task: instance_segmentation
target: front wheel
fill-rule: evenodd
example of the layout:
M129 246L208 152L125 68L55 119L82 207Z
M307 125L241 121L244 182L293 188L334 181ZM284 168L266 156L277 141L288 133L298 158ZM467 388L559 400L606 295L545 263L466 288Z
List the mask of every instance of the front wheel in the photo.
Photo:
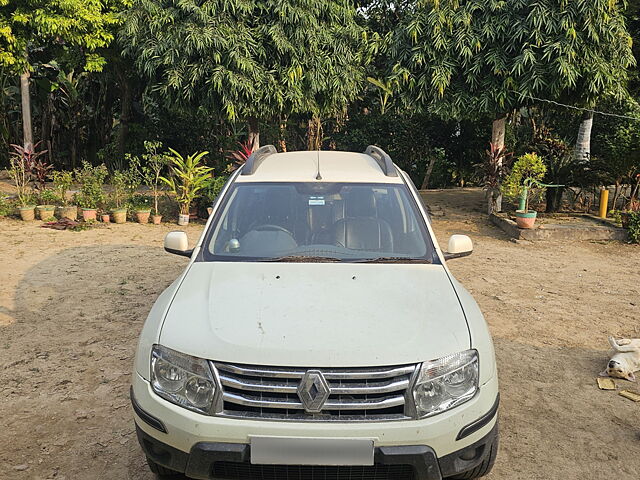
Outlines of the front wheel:
M470 480L485 476L485 475L489 474L493 467L496 459L499 443L499 433L497 433L488 452L485 456L481 463L472 469L449 478L452 480Z

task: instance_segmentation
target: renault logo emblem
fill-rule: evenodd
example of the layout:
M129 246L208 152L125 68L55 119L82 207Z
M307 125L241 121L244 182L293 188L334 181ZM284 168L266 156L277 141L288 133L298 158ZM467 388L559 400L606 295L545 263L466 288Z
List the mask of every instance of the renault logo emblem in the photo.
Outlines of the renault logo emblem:
M303 377L297 389L297 393L306 411L310 413L317 413L321 411L330 393L330 388L322 373L317 370L308 370Z

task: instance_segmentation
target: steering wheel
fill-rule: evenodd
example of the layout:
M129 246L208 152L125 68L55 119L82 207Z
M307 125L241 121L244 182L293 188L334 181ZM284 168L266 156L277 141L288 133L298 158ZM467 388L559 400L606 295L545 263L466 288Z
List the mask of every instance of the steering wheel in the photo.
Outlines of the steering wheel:
M292 237L294 237L294 236L290 231L283 227L278 225L270 224L264 224L253 228L253 230L258 231L281 231L286 233Z

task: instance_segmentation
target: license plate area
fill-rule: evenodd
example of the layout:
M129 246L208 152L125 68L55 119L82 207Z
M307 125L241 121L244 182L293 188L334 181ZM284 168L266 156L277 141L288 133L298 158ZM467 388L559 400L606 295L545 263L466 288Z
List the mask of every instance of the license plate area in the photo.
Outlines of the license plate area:
M335 466L358 465L374 465L374 439L366 439L352 438L348 439L276 437L267 437L255 436L250 438L251 464L289 465L331 465Z

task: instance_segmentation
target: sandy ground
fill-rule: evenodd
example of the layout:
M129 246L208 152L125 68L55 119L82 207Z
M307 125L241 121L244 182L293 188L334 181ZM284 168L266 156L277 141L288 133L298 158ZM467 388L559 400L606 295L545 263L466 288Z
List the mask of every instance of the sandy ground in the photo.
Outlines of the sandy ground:
M154 299L180 272L187 259L166 254L161 249L163 234L176 227L128 224L75 232L47 230L12 219L0 221L0 479L151 479L135 436L127 391L137 337ZM640 247L615 243L512 243L482 215L481 193L474 189L426 193L427 202L434 207L434 227L443 246L451 233L467 233L475 240L474 255L450 262L450 269L478 300L495 338L502 393L500 416L502 443L491 479L633 479L640 477L640 405L595 387L595 378L606 362L607 335L640 337ZM195 224L187 229L193 242L203 226Z

